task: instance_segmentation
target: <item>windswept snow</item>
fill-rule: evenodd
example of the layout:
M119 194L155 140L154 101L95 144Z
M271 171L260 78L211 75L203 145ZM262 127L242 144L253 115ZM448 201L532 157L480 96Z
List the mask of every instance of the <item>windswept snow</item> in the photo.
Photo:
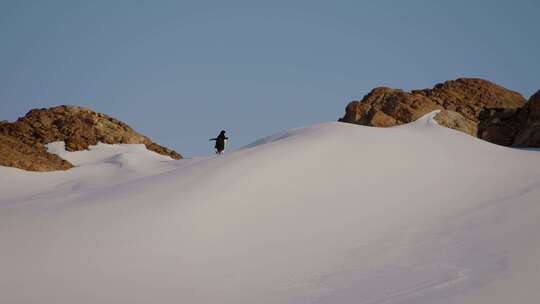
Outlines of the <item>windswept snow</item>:
M326 123L277 134L225 155L174 161L146 150L142 145L99 145L83 152L65 152L60 142L50 145L49 149L75 164L75 168L64 172L34 173L0 166L0 303L130 303L370 303L470 303L478 304L537 303L540 298L540 152L500 147L436 125L430 114L414 123L394 128L375 128L339 123Z

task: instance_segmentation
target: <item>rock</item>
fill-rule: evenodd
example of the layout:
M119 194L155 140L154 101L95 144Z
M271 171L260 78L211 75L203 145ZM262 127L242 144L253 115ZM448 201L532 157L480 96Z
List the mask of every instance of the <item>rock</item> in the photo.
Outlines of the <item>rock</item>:
M477 122L479 113L485 108L518 108L524 105L525 99L518 93L509 90L485 80L479 79L460 78L435 85L432 89L416 90L410 92L384 87L375 88L360 101L352 101L346 108L346 113L339 121L372 126L376 125L387 127L411 122L434 110L445 109L459 114L469 121Z
M396 120L391 116L388 115L383 112L379 111L378 111L371 117L370 122L371 126L380 127L388 127L392 126L396 124Z
M436 122L440 125L457 130L476 137L478 132L477 123L474 121L466 118L458 112L447 110L441 110L434 118Z
M387 127L410 122L433 110L442 109L441 105L438 105L428 98L420 94L413 94L397 89L393 89L385 87L379 87L374 89L360 101L353 101L347 106L345 115L340 121L372 126L377 126L375 125Z
M531 147L540 148L540 89L532 96L526 106L522 109L518 115L521 124L520 129L515 138L512 145L515 147Z
M540 91L531 97L529 101L522 108L514 109L488 108L484 109L479 115L478 132L478 137L500 145L518 147L540 147Z
M525 98L520 94L488 81L474 78L459 78L459 79L435 85L433 89L428 89L412 92L422 94L434 101L445 109L451 110L459 113L469 120L477 121L479 113L485 108L499 108L504 109L521 108L525 103Z
M529 126L520 132L516 137L512 145L512 146L516 147L529 148L540 148L540 123Z
M432 89L414 90L410 92L384 87L375 88L360 101L352 101L347 105L345 115L339 121L371 126L388 127L411 122L434 110L442 110L435 118L439 124L501 145L512 145L516 136L521 129L520 124L514 117L520 108L525 105L525 99L518 93L504 88L486 80L471 78L460 78L435 85ZM522 136L529 138L536 130L534 126Z
M37 171L62 170L69 169L72 165L45 151L44 145L51 142L64 141L67 151L77 151L87 149L91 145L95 145L99 142L110 144L144 144L148 149L160 154L176 159L182 158L180 154L170 149L161 146L153 142L148 138L136 132L126 124L112 117L82 107L65 105L46 109L33 109L13 123L0 124L0 135L2 135L0 161L0 165L17 167L23 169ZM35 164L26 160L35 159Z
M12 137L0 134L0 166L5 166L18 168L33 171L44 171L65 170L73 167L72 164L65 160L54 154L48 153L44 147L40 145L31 145L23 143Z
M486 108L479 114L478 129L478 137L487 141L500 145L507 146L511 146L515 137L519 131L521 123L516 115L521 109Z

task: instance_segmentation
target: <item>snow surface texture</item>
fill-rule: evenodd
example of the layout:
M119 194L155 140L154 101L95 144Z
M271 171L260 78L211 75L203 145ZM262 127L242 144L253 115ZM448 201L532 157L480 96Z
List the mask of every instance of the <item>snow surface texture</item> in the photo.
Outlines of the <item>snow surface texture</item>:
M11 168L0 167L0 303L80 304L85 303L356 303L472 303L476 304L539 303L540 296L540 152L500 147L436 125L431 113L414 123L394 128L376 128L340 123L326 123L271 136L230 154L175 161L148 151L141 145L99 145L85 152L65 152L61 144L53 144L49 148L75 164L75 168L65 172L33 173Z

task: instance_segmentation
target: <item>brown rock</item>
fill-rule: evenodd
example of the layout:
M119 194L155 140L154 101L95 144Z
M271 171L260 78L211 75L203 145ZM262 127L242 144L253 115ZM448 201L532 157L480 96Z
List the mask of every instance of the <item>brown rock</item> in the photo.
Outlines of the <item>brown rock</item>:
M491 108L518 108L524 105L525 99L518 93L509 90L485 80L461 78L456 80L450 81L435 85L432 89L417 90L410 92L383 87L375 88L360 101L353 101L347 106L345 116L340 121L373 126L373 117L377 117L376 122L385 121L381 126L392 126L411 122L434 110L445 109L458 113L466 119L477 122L479 113L486 107ZM388 116L394 119L394 123L387 117ZM380 120L377 116L385 118Z
M365 125L374 126L373 122L379 123L382 122L381 126L387 127L410 122L433 110L442 109L442 107L423 95L419 94L413 94L397 89L393 89L385 87L379 87L374 89L360 101L353 101L347 106L345 115L340 121Z
M512 145L514 138L521 128L511 119L518 109L524 106L525 100L520 94L485 80L472 78L461 78L435 85L432 89L416 90L409 92L383 87L375 88L360 101L354 101L348 104L345 115L339 121L371 126L388 127L411 122L432 111L439 109L443 110L435 118L440 124L495 143L505 145ZM522 136L530 136L528 132ZM529 132L536 132L534 128Z
M531 97L529 101L522 108L516 109L487 108L482 111L479 116L479 126L478 137L500 145L519 147L540 147L540 91Z
M388 127L396 125L396 121L393 117L388 115L381 111L376 111L370 120L370 125L377 127Z
M485 108L479 115L478 128L478 137L487 141L504 146L511 146L517 133L519 132L521 124L517 115L520 111L520 109Z
M493 83L486 80L471 78L459 78L459 79L435 85L433 89L429 90L413 91L413 93L419 93L428 97L446 109L452 110L459 113L468 119L476 121L479 114L484 108L499 108L503 109L512 108L521 108L525 103L525 98L520 94Z
M73 167L70 163L54 154L48 153L44 147L40 145L29 145L19 141L13 137L0 134L0 166L16 167L17 168L33 171L44 171L65 170Z
M540 148L540 90L534 94L524 108L518 113L520 124L521 122L520 129L514 140L512 145L516 147L531 147Z
M174 159L181 159L181 155L174 151L161 146L153 142L148 138L136 132L126 124L112 117L77 106L60 106L47 109L34 109L13 123L0 123L0 134L3 138L0 142L0 165L11 166L33 171L66 170L72 165L47 152L43 146L48 143L56 141L65 141L66 149L70 151L86 150L91 145L95 145L99 142L110 144L145 144L148 149L160 154L169 156ZM35 159L34 163L30 160Z
M540 148L540 123L528 126L517 135L512 145L512 146L516 147L531 148Z
M468 119L464 117L459 113L454 111L446 110L441 110L434 118L438 124L449 128L457 130L476 137L478 132L477 125L475 121Z

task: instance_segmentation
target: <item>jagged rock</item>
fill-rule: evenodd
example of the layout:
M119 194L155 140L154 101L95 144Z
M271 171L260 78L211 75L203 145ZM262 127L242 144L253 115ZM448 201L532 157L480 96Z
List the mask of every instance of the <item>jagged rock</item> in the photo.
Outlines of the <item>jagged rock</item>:
M433 89L415 90L411 92L383 87L375 88L360 101L352 101L346 108L346 113L339 121L365 125L387 127L412 122L425 114L438 109L445 109L458 113L467 120L477 122L479 113L485 108L518 108L524 105L525 99L518 93L509 90L485 80L479 79L461 78L456 80L450 81L435 85Z
M466 118L458 112L447 110L441 110L434 118L437 123L446 127L454 129L468 134L472 136L477 136L478 131L476 122L472 120Z
M48 153L43 146L48 143L58 141L64 141L67 151L77 151L87 149L91 145L95 145L99 142L110 144L144 144L148 149L160 154L167 155L174 159L180 159L181 155L174 151L161 146L153 142L148 138L136 132L126 124L114 118L81 107L64 105L47 109L34 109L15 122L0 124L0 135L4 138L0 142L2 154L0 154L0 165L17 167L22 169L38 171L63 170L72 167L68 162L58 160L59 158ZM31 159L35 159L38 164L32 164Z
M519 109L486 108L479 114L478 129L478 137L487 141L504 146L511 146L515 137L519 131L521 124L517 116Z
M435 85L432 89L414 90L410 92L384 87L375 88L360 101L352 101L347 105L345 115L339 121L365 125L383 127L388 127L411 122L434 110L442 110L435 118L439 124L501 145L512 145L517 134L523 129L520 122L513 118L521 107L525 105L525 99L518 93L504 88L486 80L471 78L461 78ZM520 133L525 138L529 138L537 132L536 125L531 125L527 132ZM528 145L529 143L520 139L519 144Z
M522 107L525 103L525 98L520 94L493 83L486 80L474 78L459 78L459 79L435 85L433 89L427 89L419 91L412 91L413 94L417 93L422 94L434 101L445 109L454 111L459 113L469 120L477 121L479 113L485 108L493 108L510 109Z
M506 109L494 108L496 109L487 108L482 111L479 116L479 126L478 137L500 145L519 147L540 147L540 91L531 97L524 107L517 109Z
M374 89L360 101L353 101L347 106L345 115L340 121L372 126L378 126L387 127L410 122L433 110L442 109L442 107L423 95L419 94L413 94L397 89L393 89L385 87L379 87Z
M0 165L3 166L13 167L33 171L44 171L65 170L73 167L72 164L54 154L48 153L44 147L40 145L39 146L26 144L10 136L0 134Z
M540 89L532 96L526 106L522 109L518 115L521 122L520 129L513 142L513 146L518 147L540 147Z
M386 114L384 112L378 111L371 117L370 122L371 125L377 127L387 127L392 126L396 124L396 121L393 117Z

